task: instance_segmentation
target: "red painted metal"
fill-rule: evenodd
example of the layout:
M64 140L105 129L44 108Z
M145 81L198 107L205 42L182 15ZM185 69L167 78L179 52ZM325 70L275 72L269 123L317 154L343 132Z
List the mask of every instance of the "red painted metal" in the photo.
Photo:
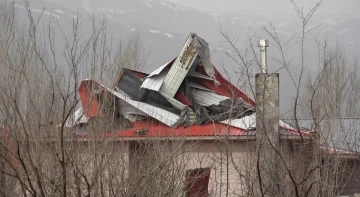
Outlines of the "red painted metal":
M220 123L212 123L201 125L193 125L188 127L180 126L176 128L171 128L166 125L156 122L138 121L132 124L132 128L127 129L118 131L115 132L115 136L109 132L106 135L109 137L122 137L120 138L129 137L190 137L213 136L240 136L253 135L252 133L242 129L228 126L224 124ZM143 135L139 135L136 131L146 131ZM88 134L82 134L77 137L88 137Z
M95 117L100 115L100 106L98 100L93 96L91 96L91 91L92 85L100 87L97 83L96 85L93 81L82 81L78 89L78 93L79 93L82 106L84 113L87 117Z
M188 106L192 106L192 104L188 98L183 94L185 93L180 92L182 93L178 93L175 97L176 99L180 101L184 104Z

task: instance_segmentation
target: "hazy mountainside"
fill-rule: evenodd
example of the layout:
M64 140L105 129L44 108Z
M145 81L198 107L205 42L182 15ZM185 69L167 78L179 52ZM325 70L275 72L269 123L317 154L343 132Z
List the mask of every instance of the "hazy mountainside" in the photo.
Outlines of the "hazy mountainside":
M220 69L220 61L224 62L233 80L235 76L233 69L236 65L224 54L224 49L231 53L231 49L224 39L220 32L220 23L223 30L233 36L239 35L238 46L242 48L249 35L255 32L257 36L270 39L261 28L270 22L276 27L278 34L283 41L293 38L291 48L286 52L290 59L294 59L291 67L294 73L298 72L299 40L301 25L300 20L295 16L279 13L242 12L237 11L222 13L206 12L164 1L154 0L123 0L119 1L113 0L30 0L31 12L37 17L44 8L43 16L45 21L51 16L58 21L65 32L70 32L72 19L80 12L82 17L84 34L88 32L85 30L91 28L89 17L93 14L98 18L106 17L108 24L108 33L114 41L118 40L136 32L140 34L146 48L150 50L146 72L150 71L175 57L179 52L189 33L194 32L209 42L213 54L213 63ZM360 56L359 51L354 48L360 44L360 27L359 18L350 16L330 15L314 17L308 27L311 28L321 24L322 25L307 35L306 50L308 68L313 68L313 64L317 61L315 39L327 37L333 46L338 41L350 55ZM291 83L281 83L281 100L289 101L288 96L293 93ZM275 71L281 66L270 59L277 54L275 47L269 47L269 71ZM22 0L14 2L21 19L26 14ZM280 71L281 81L285 82L289 80L284 71ZM57 43L63 46L63 41L58 37ZM282 102L284 106L288 106L288 102Z

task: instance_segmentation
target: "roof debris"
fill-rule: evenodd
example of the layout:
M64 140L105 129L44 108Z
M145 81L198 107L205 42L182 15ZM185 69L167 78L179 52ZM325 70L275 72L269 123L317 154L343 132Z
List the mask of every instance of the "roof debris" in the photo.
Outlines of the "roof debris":
M133 126L139 125L143 125L144 121L151 123L162 124L179 131L191 126L191 130L212 124L219 125L228 125L233 129L240 129L233 132L242 134L247 131L253 131L255 127L255 102L243 92L222 77L212 64L210 57L209 46L207 42L193 33L191 33L177 58L154 70L150 75L127 69L122 70L114 87L110 88L106 87L95 81L89 80L84 80L80 85L79 90L82 106L81 114L88 119L81 118L80 122L82 123L93 117L104 115L106 109L101 105L105 102L111 102L115 104L116 108L116 112L129 121L134 123ZM282 122L285 130L291 130L290 126ZM113 99L108 100L104 99L107 95L111 95ZM76 115L75 119L79 119L80 115ZM198 136L204 135L199 131Z

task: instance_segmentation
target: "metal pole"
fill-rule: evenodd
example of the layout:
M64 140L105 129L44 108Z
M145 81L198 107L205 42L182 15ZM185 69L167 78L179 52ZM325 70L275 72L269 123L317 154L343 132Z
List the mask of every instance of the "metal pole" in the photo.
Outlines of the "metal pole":
M260 39L258 43L258 47L260 48L261 62L261 73L267 73L267 54L268 40L264 39Z

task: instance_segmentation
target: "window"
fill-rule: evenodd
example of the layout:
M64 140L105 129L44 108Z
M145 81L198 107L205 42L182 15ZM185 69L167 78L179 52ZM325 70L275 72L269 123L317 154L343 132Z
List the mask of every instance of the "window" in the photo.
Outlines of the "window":
M198 169L187 170L186 173L186 197L208 197L208 186L210 175L210 168L196 168Z

